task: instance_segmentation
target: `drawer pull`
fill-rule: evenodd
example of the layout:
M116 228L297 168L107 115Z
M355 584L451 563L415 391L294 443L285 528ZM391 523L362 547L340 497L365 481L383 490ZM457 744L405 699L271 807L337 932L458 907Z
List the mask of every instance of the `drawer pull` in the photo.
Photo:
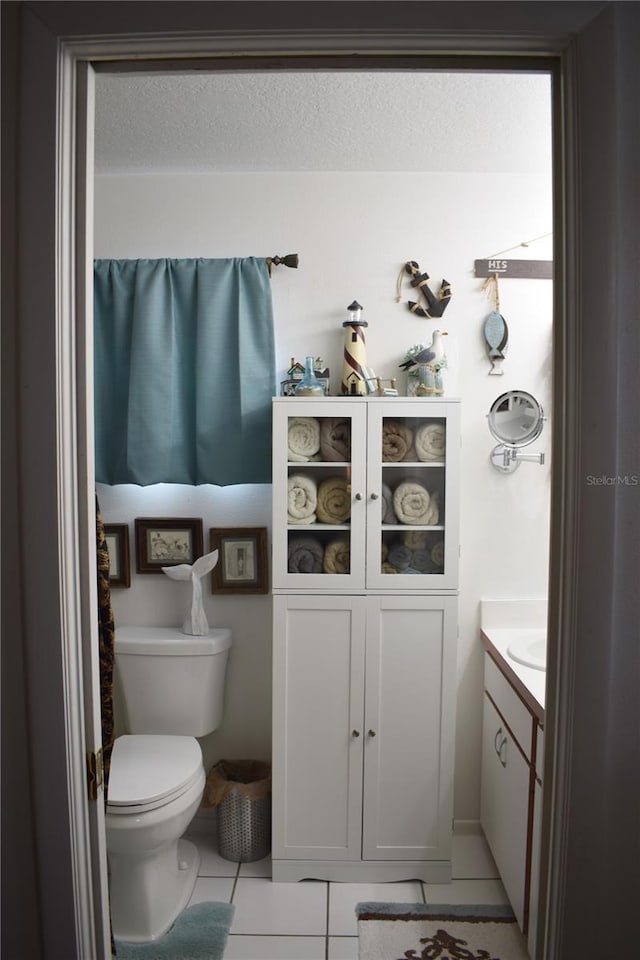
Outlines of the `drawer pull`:
M500 748L498 745L498 740L502 735L502 726L497 731L494 740L494 750L499 756Z
M502 741L499 748L498 755L501 764L505 769L507 765L506 755L507 737L505 736ZM504 760L503 757L503 749L504 751Z

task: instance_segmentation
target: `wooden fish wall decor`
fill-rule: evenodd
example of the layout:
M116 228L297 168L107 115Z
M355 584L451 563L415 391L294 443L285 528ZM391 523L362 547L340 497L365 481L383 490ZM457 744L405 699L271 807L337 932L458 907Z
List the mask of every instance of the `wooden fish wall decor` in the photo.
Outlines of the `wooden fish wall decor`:
M500 311L500 302L498 274L494 274L486 279L483 288L489 298L493 299L494 308L485 320L483 330L485 339L488 349L488 354L492 364L489 375L503 375L502 367L508 342L508 327L505 319Z
M421 317L436 318L442 317L451 298L452 293L450 284L443 278L437 297L428 286L429 275L425 272L420 272L419 264L415 261L408 261L404 266L399 278L399 287L403 271L411 277L410 283L412 287L416 288L423 296L426 302L426 307L414 301L408 301L407 304L410 311Z
M501 375L504 373L502 366L508 341L508 327L505 319L499 311L494 310L487 317L484 323L484 337L489 351L488 355L492 363L492 367L489 372L490 375Z

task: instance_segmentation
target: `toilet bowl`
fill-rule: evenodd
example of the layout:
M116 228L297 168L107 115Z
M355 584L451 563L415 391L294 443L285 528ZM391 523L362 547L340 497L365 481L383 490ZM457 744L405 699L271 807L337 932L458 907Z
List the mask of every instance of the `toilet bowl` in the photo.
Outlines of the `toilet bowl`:
M148 941L162 936L189 901L198 872L199 860L196 848L188 841L180 839L197 811L204 789L205 777L200 746L195 738L179 736L124 735L115 741L112 758L106 819L107 843L109 854L111 911L114 934L119 940Z
M222 718L224 679L232 633L223 627L211 631L209 637L193 638L169 628L124 628L116 631L116 660L131 732L116 738L112 754L107 797L106 830L112 928L115 939L137 942L152 941L166 933L190 899L198 872L199 858L195 845L181 838L198 809L206 782L201 749L196 737L216 729Z

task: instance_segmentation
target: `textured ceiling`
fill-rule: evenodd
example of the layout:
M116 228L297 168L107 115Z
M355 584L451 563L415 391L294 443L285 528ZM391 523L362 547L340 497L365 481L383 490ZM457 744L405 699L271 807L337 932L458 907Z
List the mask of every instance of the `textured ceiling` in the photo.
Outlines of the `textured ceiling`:
M103 74L96 77L96 169L97 173L312 171L451 171L551 173L550 77L545 74L448 73L438 72L314 72L286 72L133 76Z

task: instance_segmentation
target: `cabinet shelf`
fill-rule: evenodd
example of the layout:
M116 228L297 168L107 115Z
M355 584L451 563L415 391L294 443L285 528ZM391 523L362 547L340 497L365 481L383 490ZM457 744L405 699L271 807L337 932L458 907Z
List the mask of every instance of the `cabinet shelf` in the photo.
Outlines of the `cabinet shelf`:
M445 461L394 461L392 462L382 461L382 470L389 470L407 468L444 468L446 465Z
M350 524L330 524L318 522L307 524L294 524L286 526L289 533L302 533L306 532L313 533L319 533L333 531L348 531L352 528Z

